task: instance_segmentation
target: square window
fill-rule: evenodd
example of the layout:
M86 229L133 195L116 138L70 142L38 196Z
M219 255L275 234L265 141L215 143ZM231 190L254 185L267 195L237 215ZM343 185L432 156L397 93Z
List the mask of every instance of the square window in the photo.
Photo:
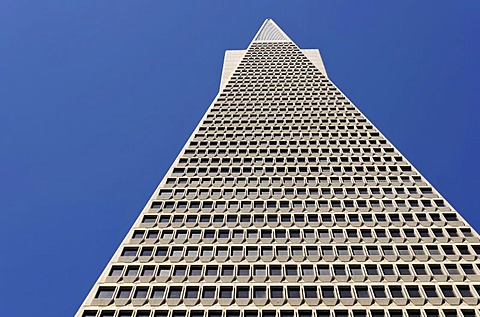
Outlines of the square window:
M215 287L204 287L203 291L202 298L215 298L215 291L216 291Z
M109 299L113 297L113 294L115 290L115 288L111 287L100 287L96 294L95 298L104 299Z
M168 295L168 298L175 298L173 299L181 298L182 287L170 287Z
M236 298L249 298L249 287L247 286L238 286L236 290Z
M265 287L257 286L259 287L254 287L254 298L266 298L266 289Z
M165 288L163 287L154 287L152 291L151 298L163 298L165 293Z
M131 289L130 287L124 287L126 288L121 287L117 295L117 298L128 298L130 297Z
M232 287L220 287L219 297L222 298L232 298Z
M185 294L185 298L196 298L198 297L199 289L198 287L187 287L186 290Z
M317 287L313 286L306 286L304 289L305 294L305 298L318 298L318 296Z
M271 298L283 298L283 287L279 286L273 286L269 288L271 289L270 290Z
M287 286L287 294L288 298L300 298L300 288L298 287L293 286L289 286L288 288Z

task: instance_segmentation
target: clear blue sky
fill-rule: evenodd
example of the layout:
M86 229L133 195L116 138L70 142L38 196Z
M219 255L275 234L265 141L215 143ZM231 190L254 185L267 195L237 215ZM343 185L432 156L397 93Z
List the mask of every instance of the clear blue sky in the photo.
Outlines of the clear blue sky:
M0 3L0 235L1 261L0 316L71 316L79 306L217 92L224 50L245 48L265 18L272 17L301 48L320 48L330 77L346 94L474 227L480 228L478 200L480 195L478 159L480 143L479 121L480 73L480 1L337 1L329 3L318 1L289 1L287 6L280 1L172 1L170 5L163 1L42 1L4 0Z

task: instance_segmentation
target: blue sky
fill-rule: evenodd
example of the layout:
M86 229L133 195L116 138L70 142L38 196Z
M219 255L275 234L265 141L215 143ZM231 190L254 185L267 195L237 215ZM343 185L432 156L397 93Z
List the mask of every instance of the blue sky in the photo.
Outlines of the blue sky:
M224 49L245 49L265 18L272 17L301 48L320 48L329 76L339 87L475 228L480 229L477 200L480 195L478 160L479 151L480 43L480 1L337 1L333 2L313 1L170 1L46 1L2 0L0 4L0 234L2 285L0 289L0 305L3 316L68 316L73 315L218 91Z

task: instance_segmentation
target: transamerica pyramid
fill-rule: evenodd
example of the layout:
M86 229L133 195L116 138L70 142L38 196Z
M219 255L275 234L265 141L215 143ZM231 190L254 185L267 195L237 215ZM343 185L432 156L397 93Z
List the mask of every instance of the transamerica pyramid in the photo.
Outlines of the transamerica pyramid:
M302 50L271 20L267 18L246 50L226 51L219 93L79 309L77 317L455 317L479 317L480 277L480 244L479 235L329 79L318 50Z

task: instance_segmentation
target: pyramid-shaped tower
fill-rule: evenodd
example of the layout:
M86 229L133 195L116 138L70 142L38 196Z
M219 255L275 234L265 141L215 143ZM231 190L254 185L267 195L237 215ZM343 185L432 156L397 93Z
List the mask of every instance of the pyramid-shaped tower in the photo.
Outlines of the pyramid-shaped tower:
M480 247L479 236L469 225L346 97L328 78L318 50L302 50L271 20L266 20L246 51L226 51L219 93L78 311L77 317L388 317L479 317L480 278L479 271Z

